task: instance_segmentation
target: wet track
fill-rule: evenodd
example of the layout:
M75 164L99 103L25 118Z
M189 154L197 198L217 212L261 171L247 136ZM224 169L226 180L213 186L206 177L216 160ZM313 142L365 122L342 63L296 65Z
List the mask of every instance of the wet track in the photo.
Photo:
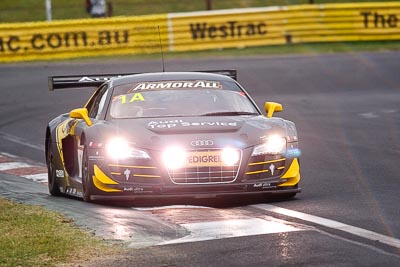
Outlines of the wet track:
M188 201L177 200L159 203L136 203L134 208L82 203L78 200L48 197L46 186L15 176L0 174L0 195L30 203L44 205L63 212L76 220L78 224L93 230L107 239L123 239L129 246L137 248L166 243L176 240L203 241L143 248L147 253L135 250L118 261L119 266L128 266L135 257L137 265L235 265L262 264L281 265L285 264L308 265L400 265L400 166L398 162L400 157L400 53L371 53L236 59L166 61L167 70L192 70L234 68L238 70L238 79L261 107L264 101L282 102L286 110L278 115L296 122L302 151L302 192L295 200L280 202L259 199L204 201ZM0 151L43 163L44 132L46 124L52 117L83 105L91 90L68 90L49 93L47 89L47 76L86 73L141 72L158 71L161 67L159 61L125 62L82 62L0 65L1 90L0 107ZM296 217L276 207L305 214ZM169 205L191 204L197 207L169 207ZM274 225L283 231L273 232ZM164 209L150 209L162 205ZM330 219L324 225L322 218ZM210 224L210 222L226 222L221 224ZM209 238L204 240L205 231ZM318 216L311 219L308 215ZM260 229L255 231L242 229Z

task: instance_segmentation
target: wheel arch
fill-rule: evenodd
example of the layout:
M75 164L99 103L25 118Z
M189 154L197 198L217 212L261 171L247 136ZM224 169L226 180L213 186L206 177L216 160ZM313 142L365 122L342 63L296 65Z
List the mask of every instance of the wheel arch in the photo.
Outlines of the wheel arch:
M46 127L45 142L45 156L47 160L48 155L49 143L48 145L49 141L50 137L51 139L51 135L49 126Z

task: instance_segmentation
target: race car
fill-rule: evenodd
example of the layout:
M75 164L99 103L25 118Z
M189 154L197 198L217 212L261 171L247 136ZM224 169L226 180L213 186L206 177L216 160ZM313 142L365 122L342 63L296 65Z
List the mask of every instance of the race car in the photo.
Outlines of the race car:
M265 117L242 86L238 83L236 70L196 72L175 72L58 76L49 77L49 90L74 88L97 87L85 106L61 115L49 122L46 131L45 153L48 171L48 186L51 196L68 195L80 197L85 201L105 199L126 199L176 197L209 198L232 195L277 194L290 198L301 192L298 138L294 122L272 116L276 112L283 111L282 105L274 102L265 102Z

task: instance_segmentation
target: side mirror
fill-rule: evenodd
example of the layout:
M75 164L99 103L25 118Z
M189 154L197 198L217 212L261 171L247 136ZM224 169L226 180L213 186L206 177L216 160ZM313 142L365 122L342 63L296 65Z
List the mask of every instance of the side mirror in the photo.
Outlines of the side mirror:
M70 112L70 118L79 119L83 119L86 123L89 127L90 125L91 127L92 123L88 115L88 110L85 108L78 108L80 109L75 109Z
M283 110L283 106L279 103L273 102L265 102L265 105L264 105L266 113L267 113L267 117L270 118L273 116L274 112L279 112Z

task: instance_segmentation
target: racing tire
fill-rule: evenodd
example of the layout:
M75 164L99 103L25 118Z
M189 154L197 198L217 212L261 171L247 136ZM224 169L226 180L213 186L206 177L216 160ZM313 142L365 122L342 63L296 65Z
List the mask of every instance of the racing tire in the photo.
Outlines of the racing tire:
M84 148L82 160L82 196L84 201L86 202L90 202L93 200L91 199L92 193L92 186L91 177L92 175L89 167L89 163L86 146L84 146Z
M48 187L50 195L55 196L60 196L61 194L60 190L57 183L56 176L56 172L54 164L54 156L53 149L51 141L51 137L49 137L47 145L47 156L46 161L47 165L48 177Z

